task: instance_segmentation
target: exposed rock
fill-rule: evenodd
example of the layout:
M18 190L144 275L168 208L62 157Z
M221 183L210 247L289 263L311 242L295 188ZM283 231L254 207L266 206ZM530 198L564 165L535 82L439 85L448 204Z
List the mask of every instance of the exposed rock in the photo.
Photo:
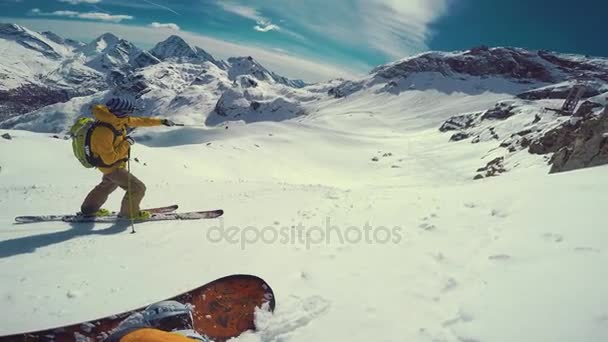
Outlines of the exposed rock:
M470 114L466 114L454 116L449 119L443 123L439 130L443 132L454 130L461 130L466 129L472 127L475 121L482 113L472 113Z
M448 76L458 73L476 76L504 76L523 81L534 80L544 82L554 82L550 71L542 64L536 61L536 54L522 49L477 47L463 53L448 55L435 52L428 53L393 64L377 68L373 71L383 78L390 79L397 77L407 77L410 73L423 72L436 72Z
M12 136L8 133L6 133L1 136L1 137L7 140L12 140Z
M255 110L254 111L259 109L260 108L262 104L260 102L256 101L252 101L250 105L251 109Z
M248 76L240 76L235 79L233 83L235 86L239 86L243 88L255 88L258 86L258 82L255 81L255 80Z
M567 145L574 140L575 132L575 127L567 123L566 123L554 129L549 131L537 140L530 143L529 152L533 154L545 154L557 152L558 150Z
M488 110L482 115L481 120L504 120L514 115L515 113L513 110L515 106L503 103L497 103L493 109Z
M476 173L477 172L484 172L486 173L481 176L484 177L492 177L497 176L501 173L507 172L503 164L504 162L504 157L498 157L487 163L487 165L481 168L477 169Z
M67 102L71 97L67 90L55 89L47 87L32 84L28 84L9 90L0 90L0 121L7 119L13 116L30 112L42 107L60 102Z
M588 115L592 113L594 109L603 107L602 105L595 102L589 101L584 101L579 107L574 114L575 117L583 117Z
M574 60L562 58L555 55L545 50L538 51L538 56L551 63L558 66L562 71L575 71L582 75L588 76L593 76L601 79L608 82L608 72L600 67L598 66L583 60Z
M142 52L138 54L133 58L130 60L132 66L136 68L142 68L146 67L150 65L157 64L161 62L160 60L149 52L147 51L142 51Z
M331 88L328 91L328 95L337 98L342 98L347 96L361 89L363 85L359 82L350 81L346 81L339 85L339 86Z
M553 149L557 149L550 162L552 165L550 173L554 173L601 165L608 164L608 137L604 135L608 130L608 117L604 116L594 116L580 122L574 126L566 124L557 129L555 134L559 137L560 145L552 145Z
M461 132L457 133L455 133L455 134L451 136L450 141L454 142L463 140L469 138L471 135L467 133Z
M546 87L538 89L531 90L523 93L518 94L517 97L522 99L529 100L554 99L566 99L571 91L573 87L571 85L567 87L560 86L554 87ZM601 93L597 88L587 86L582 94L582 98L587 98L599 95Z

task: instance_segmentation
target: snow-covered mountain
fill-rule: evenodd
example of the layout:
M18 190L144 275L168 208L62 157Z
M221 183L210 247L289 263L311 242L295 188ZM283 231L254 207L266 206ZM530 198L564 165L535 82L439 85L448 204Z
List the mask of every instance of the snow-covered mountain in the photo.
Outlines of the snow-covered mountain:
M0 24L0 45L8 55L0 61L0 120L34 111L45 106L66 101L77 96L87 96L119 86L128 79L136 78L137 70L163 62L176 64L187 63L203 64L208 61L228 73L228 77L247 73L259 79L294 87L304 87L304 82L291 80L271 72L256 62L244 65L237 59L233 60L234 66L227 62L218 60L199 47L192 46L177 36L172 36L156 45L151 51L141 50L133 44L110 33L106 33L87 44L63 38L51 32L38 33L15 24Z
M247 332L234 341L449 341L608 341L607 317L608 280L603 276L608 254L608 231L604 228L608 154L607 59L509 48L481 48L458 52L431 52L378 67L365 77L302 86L274 74L248 57L216 61L174 37L160 44L161 49L132 53L109 35L89 47L90 56L76 51L85 46L71 43L63 50L57 37L26 31L0 40L1 46L42 72L20 74L26 86L57 83L66 88L102 77L108 87L88 95L70 98L0 122L0 323L0 335L18 333L87 320L146 305L230 273L251 273L265 278L278 294L275 314L257 316L257 332ZM72 155L70 141L62 136L77 117L90 115L90 104L99 103L112 92L129 93L138 99L139 115L158 115L189 126L136 129L131 170L148 186L144 207L178 203L181 210L224 208L223 220L137 223L138 234L127 234L127 224L66 225L57 222L28 226L13 226L16 215L71 213L77 211L88 191L100 181L97 171L82 168ZM105 51L116 53L111 70L94 69L85 64ZM565 98L580 84L582 100L573 113L560 111ZM117 190L105 207L117 210L122 194ZM37 39L51 47L30 48ZM225 231L225 238L210 234Z
M0 24L0 48L4 52L0 64L0 120L16 115L26 113L53 103L64 102L73 97L91 94L107 88L103 75L85 66L75 58L76 50L81 47L77 42L65 40L58 36L49 32L41 34L15 24Z
M131 43L112 34L106 33L93 41L77 50L77 52L82 53L86 58L85 65L101 72L106 72L110 70L121 69L127 67L131 67L131 60L141 53L141 50Z
M584 83L583 99L587 99L582 108L591 108L581 115L580 109L576 114L586 122L602 112L608 90L608 60L540 51L532 51L516 48L493 48L481 47L459 52L430 52L407 58L375 68L369 75L357 80L335 81L325 84L309 85L280 76L265 68L252 57L236 57L218 61L202 49L191 45L178 36L171 36L148 51L144 51L108 32L86 45L66 45L63 39L49 33L41 35L15 25L7 25L3 32L11 32L12 41L31 46L36 42L45 47L43 55L55 60L45 75L38 75L39 82L63 89L85 88L105 91L87 99L99 102L110 93L127 93L139 99L140 114L167 116L192 124L217 125L227 121L259 122L289 120L318 111L319 106L331 105L332 99L393 96L403 100L414 94L426 93L464 94L473 98L497 98L475 112L458 112L455 108L450 116L427 117L440 132L452 132L448 140L457 143L495 142L497 149L492 153L496 157L470 171L477 179L500 174L519 166L516 156L521 151L553 153L562 148L572 149L573 139L562 139L561 144L549 148L536 148L547 134L570 123L565 117L546 108L558 109L575 85ZM86 115L88 103L74 99L74 103L43 108L0 122L0 127L57 133L65 132L75 117ZM577 163L583 165L594 165L607 162L599 145L593 148L593 157ZM28 88L21 88L15 94L28 93ZM59 99L66 102L71 96L67 94ZM49 120L50 115L59 115L57 120ZM96 91L89 91L81 95L94 95Z
M264 67L252 57L248 56L249 57L234 57L227 60L228 66L228 76L231 80L235 80L238 76L247 75L252 76L258 80L278 83L296 88L300 88L306 85L302 80L291 80L270 71Z
M167 60L169 59L177 61L202 62L211 62L221 67L221 63L217 61L207 52L200 48L189 44L179 36L172 35L164 41L157 44L150 52L152 55L161 60Z
M608 118L603 116L608 99L608 59L562 54L545 51L532 51L516 48L493 48L481 47L459 52L429 52L375 68L369 75L358 80L346 81L328 90L330 96L339 99L352 97L369 91L377 96L384 94L399 96L420 92L451 94L460 93L472 97L487 97L491 94L502 94L502 98L486 108L473 112L459 112L455 110L451 117L436 126L441 132L450 133L449 141L460 144L467 143L491 142L495 145L487 154L495 157L476 168L475 179L498 175L520 166L519 151L546 155L552 166L551 171L555 172L608 163L608 145L601 143L606 139L602 132L608 132ZM581 87L581 104L572 114L560 111L562 105L575 87ZM580 128L588 126L600 127L594 130ZM547 154L561 152L552 157ZM538 147L547 144L551 147Z
M353 92L381 83L388 83L385 90L396 92L406 89L423 89L425 84L415 84L410 81L405 88L403 82L407 82L408 78L427 73L439 75L447 79L460 80L470 79L472 85L477 79L486 80L494 79L499 82L494 84L484 81L474 90L467 86L463 91L474 91L493 90L493 86L504 92L504 81L525 85L535 85L531 89L558 84L571 80L578 81L585 81L595 85L603 86L608 80L608 58L592 58L575 55L559 54L546 51L530 51L518 48L507 48L501 47L495 48L479 47L467 51L453 52L430 52L407 58L373 69L368 77L355 81L349 81L332 90L332 95L339 97L346 96ZM443 82L432 82L429 87L441 87ZM515 87L510 92L519 91L522 87ZM566 90L559 98L564 98L568 95ZM442 89L448 91L452 89Z

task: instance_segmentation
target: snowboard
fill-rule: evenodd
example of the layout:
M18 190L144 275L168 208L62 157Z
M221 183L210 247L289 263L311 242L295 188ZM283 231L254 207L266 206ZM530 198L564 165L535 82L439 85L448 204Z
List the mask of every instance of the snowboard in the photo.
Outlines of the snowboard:
M193 313L194 328L199 334L203 335L216 342L223 342L231 338L239 336L243 332L256 329L254 322L254 315L256 307L273 313L275 306L275 297L272 289L264 280L256 276L238 274L218 279L169 299L194 306ZM83 322L61 327L15 335L0 337L0 342L26 341L65 342L69 341L90 342L96 342L104 340L124 319L134 313L143 311L145 307L87 322Z

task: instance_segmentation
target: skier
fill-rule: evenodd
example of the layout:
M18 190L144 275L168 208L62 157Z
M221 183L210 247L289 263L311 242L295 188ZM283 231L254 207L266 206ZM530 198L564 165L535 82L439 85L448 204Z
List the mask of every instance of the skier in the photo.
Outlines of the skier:
M184 342L203 341L208 342L209 339L201 335L194 330L194 326L191 307L175 301L164 301L150 306L140 313L135 313L126 318L103 342Z
M107 101L105 105L99 104L94 106L92 110L94 116L99 124L95 126L90 134L90 149L99 169L103 174L102 181L87 196L81 206L81 215L90 216L98 215L100 216L107 215L109 211L101 208L106 201L109 195L119 187L126 191L123 198L119 215L126 218L137 219L145 219L151 216L149 212L140 210L140 204L145 194L146 188L144 184L126 170L125 166L130 154L130 148L135 142L133 138L127 135L127 129L133 127L172 126L176 124L168 119L141 117L131 117L135 107L129 99L121 97L113 97Z

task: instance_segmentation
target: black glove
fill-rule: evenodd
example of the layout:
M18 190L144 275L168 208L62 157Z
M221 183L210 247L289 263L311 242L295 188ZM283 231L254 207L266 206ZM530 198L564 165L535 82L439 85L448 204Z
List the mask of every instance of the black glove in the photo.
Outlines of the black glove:
M134 138L133 138L129 136L128 135L125 139L126 142L130 145L134 145L135 143L135 142Z
M166 126L171 127L177 125L172 121L167 119L163 119L162 118L161 123Z

